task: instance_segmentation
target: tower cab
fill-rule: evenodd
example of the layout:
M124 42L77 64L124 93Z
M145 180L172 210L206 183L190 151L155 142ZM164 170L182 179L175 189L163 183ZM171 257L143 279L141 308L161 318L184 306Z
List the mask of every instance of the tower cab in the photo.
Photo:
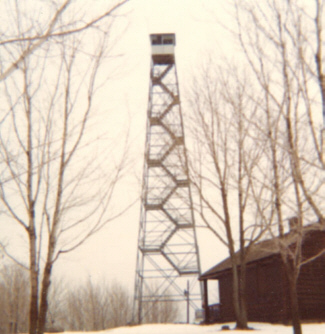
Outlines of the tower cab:
M155 65L156 64L173 64L174 62L174 48L176 44L176 41L175 34L151 34L150 36L152 55L152 59Z

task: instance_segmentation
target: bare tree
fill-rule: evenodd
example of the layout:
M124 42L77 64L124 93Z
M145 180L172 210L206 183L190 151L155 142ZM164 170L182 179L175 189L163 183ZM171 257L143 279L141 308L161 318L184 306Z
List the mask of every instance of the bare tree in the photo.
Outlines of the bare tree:
M93 330L95 331L102 330L109 327L109 310L106 289L106 285L102 284L95 284L89 279L79 292L82 296L82 301L83 307L82 307L85 324L85 328L82 330Z
M316 75L318 80L318 84L320 89L322 105L322 111L323 123L322 136L321 140L322 150L320 157L321 161L322 159L323 168L325 168L325 77L324 60L324 56L323 52L324 48L323 25L325 13L324 6L324 2L320 0L315 0L316 8L315 22L316 42L315 63L316 61Z
M130 293L120 284L114 281L107 289L107 298L109 305L110 315L109 320L110 318L110 327L117 327L121 326L126 325L130 322L132 314L132 301Z
M2 26L5 28L1 32L2 39L0 43L0 47L9 55L11 59L1 59L2 63L0 77L0 81L4 80L13 73L26 58L33 54L33 52L42 47L44 43L50 42L57 37L70 35L79 33L91 28L97 28L100 23L112 15L112 13L127 2L129 0L122 0L112 4L112 6L107 11L86 21L81 17L62 25L62 17L64 13L72 4L71 0L53 1L51 5L53 6L49 16L45 22L35 22L35 17L33 17L33 24L24 31L19 30L21 29L19 22L26 13L21 13L18 2L6 2L4 12L12 12L16 13L14 20L14 25L18 30L12 34L8 33L8 27ZM17 45L22 46L18 52L11 52L17 48ZM27 6L32 6L36 4L27 2ZM9 26L13 22L7 21ZM24 46L23 42L28 42Z
M250 122L265 145L265 151L270 162L271 178L264 177L274 208L274 221L278 227L280 249L290 287L291 306L293 326L295 334L301 334L298 299L296 288L301 266L310 260L302 257L303 234L304 226L309 223L318 222L324 225L324 163L322 156L321 139L319 135L322 126L323 100L323 70L320 64L323 45L320 20L324 9L320 2L315 1L314 7L307 7L300 3L276 1L236 2L236 17L238 25L238 35L241 46L255 82L253 86L256 92L250 96L262 116ZM287 243L283 242L286 231L285 223L291 216L295 216L295 230L299 236L289 248ZM310 29L312 21L316 22L316 29Z
M48 307L48 313L46 321L46 332L60 331L64 331L64 321L66 317L65 313L67 308L67 302L68 290L69 288L67 283L64 279L54 276L51 280L52 282L49 290L48 301L49 306Z
M161 296L159 300L156 300L154 296L150 296L150 294L146 294L149 298L143 304L143 315L142 323L171 323L177 321L181 311L178 303L170 295L170 291L166 290ZM154 291L154 289L157 289L155 282L150 288L150 291Z
M65 330L74 330L72 331L85 330L86 328L86 324L87 322L85 316L84 309L88 303L84 299L78 288L76 289L69 289L66 294L65 299L65 304L63 308L63 315L62 324ZM61 310L62 312L62 307Z
M146 315L144 318L144 323L171 323L176 322L180 314L180 309L176 302L172 300L168 301L169 300L165 301L158 301L150 303L147 303L145 308L148 307L149 309L148 311L145 309L146 313Z
M247 91L248 82L241 82L234 68L229 67L223 70L212 62L208 62L195 79L193 87L189 93L189 108L192 114L188 114L188 127L193 136L195 150L189 149L190 155L190 169L191 181L196 191L198 200L196 207L202 221L228 249L232 261L233 283L233 301L237 325L241 329L247 328L247 317L245 297L245 267L246 257L251 245L259 240L265 231L262 227L261 221L265 217L267 208L261 204L259 208L256 208L253 200L254 196L258 196L265 190L263 184L255 184L253 181L257 174L259 161L262 155L262 147L254 145L254 134L250 131L249 120L255 117L256 110L252 105L247 96ZM240 260L241 270L238 271L238 261L236 252L239 246L240 252Z
M15 333L27 331L28 327L28 303L29 299L28 278L28 272L24 269L15 264L9 263L3 265L0 271L0 289L1 293L0 314L0 328L2 333Z
M1 245L7 255L30 270L30 299L29 334L43 334L45 327L48 308L48 296L53 266L61 254L74 250L113 218L116 212L110 211L110 204L116 184L121 177L125 160L124 154L114 157L111 153L109 164L103 165L104 160L95 154L97 133L91 132L91 116L96 112L93 105L96 93L106 78L98 77L99 71L107 61L111 48L114 17L112 13L126 1L112 3L111 8L104 15L86 22L81 18L72 22L68 20L74 12L68 10L71 1L64 1L59 6L56 2L48 3L48 7L39 9L47 12L48 18L43 21L36 21L31 17L30 7L23 11L17 1L14 12L14 28L8 31L15 35L1 44L3 67L8 69L3 72L1 84L1 125L0 145L1 169L0 198L2 205L1 209L7 224L15 226L15 231L27 244L28 258L16 253L12 243L8 244L3 239Z
M131 303L131 297L126 288L118 283L107 284L104 280L94 283L89 279L86 283L78 286L67 289L62 294L63 298L59 308L50 308L53 313L53 318L60 328L67 330L91 331L102 330L109 328L127 325L130 320L132 304ZM50 306L57 303L57 293L51 301Z

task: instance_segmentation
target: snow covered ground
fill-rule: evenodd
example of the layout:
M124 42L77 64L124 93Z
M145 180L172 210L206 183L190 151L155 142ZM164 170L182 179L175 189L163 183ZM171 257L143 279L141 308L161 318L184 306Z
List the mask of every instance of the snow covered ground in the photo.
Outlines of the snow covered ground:
M208 334L217 332L221 332L221 325L211 325L207 326L199 325L175 324L150 324L152 325L147 325L124 327L98 332L89 332L86 334L158 334ZM292 334L293 332L292 327L288 326L257 323L250 323L249 325L259 334ZM325 323L320 324L303 324L303 334L325 334ZM255 333L251 331L237 331L232 333L249 334ZM65 332L65 334L79 334L76 332ZM228 324L231 330L234 328L234 324ZM222 331L224 334L230 331Z

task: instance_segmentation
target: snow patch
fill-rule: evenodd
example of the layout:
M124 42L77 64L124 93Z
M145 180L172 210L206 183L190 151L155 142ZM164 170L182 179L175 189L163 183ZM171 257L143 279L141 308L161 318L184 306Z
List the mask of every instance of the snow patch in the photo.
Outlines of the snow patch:
M219 332L222 333L229 333L234 331L221 331L221 326L228 325L233 330L235 326L234 322L228 324L206 325L178 324L150 324L135 326L121 327L103 331L93 332L87 332L87 334L207 334ZM256 330L256 334L293 334L292 326L276 325L261 323L249 323L249 327ZM318 334L325 333L325 323L318 324L305 324L302 326L303 330L303 334ZM235 333L246 334L253 334L255 331L247 330L233 332ZM63 334L78 334L78 332L66 332ZM80 332L80 334L85 334L84 332Z

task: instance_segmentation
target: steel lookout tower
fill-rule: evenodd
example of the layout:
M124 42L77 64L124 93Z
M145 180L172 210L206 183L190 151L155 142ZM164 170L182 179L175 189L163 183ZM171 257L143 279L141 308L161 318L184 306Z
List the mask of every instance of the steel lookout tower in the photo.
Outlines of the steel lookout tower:
M179 91L174 52L176 43L175 34L150 34L152 58L151 65L144 166L140 222L138 242L136 276L135 280L134 321L140 323L169 321L163 318L163 311L169 307L169 312L173 312L175 305L182 315L181 321L189 321L196 309L201 308L201 291L198 279L200 268L191 194L188 172L183 123L180 105Z

